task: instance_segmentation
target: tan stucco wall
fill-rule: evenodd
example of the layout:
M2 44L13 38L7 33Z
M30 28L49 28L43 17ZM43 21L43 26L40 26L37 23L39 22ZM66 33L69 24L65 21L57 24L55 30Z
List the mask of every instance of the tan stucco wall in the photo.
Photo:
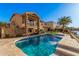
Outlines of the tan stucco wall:
M5 27L1 27L1 38L5 38Z
M40 29L44 30L45 28L44 29L45 25L45 24L41 22L39 23Z
M52 28L50 29L55 29L56 28L56 24L54 23L47 23L46 26Z
M22 16L20 15L15 14L17 15L13 16L13 17L10 22L10 23L14 22L16 25L21 26L22 26Z
M14 36L16 36L18 34L16 33L18 31L15 30L13 22L14 24L15 22L16 26L22 27L23 26L22 23L22 16L17 14L15 14L12 18L10 22L10 30L11 34L9 35ZM16 31L16 32L15 32L15 31Z

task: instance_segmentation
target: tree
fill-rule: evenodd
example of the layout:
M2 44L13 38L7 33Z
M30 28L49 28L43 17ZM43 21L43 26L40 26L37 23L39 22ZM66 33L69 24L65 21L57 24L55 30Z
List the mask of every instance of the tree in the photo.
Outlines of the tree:
M63 33L65 28L68 24L72 23L72 21L70 17L68 17L64 16L64 17L59 18L58 24L61 25L62 25Z
M0 22L0 26L5 26L6 24L6 22Z
M5 33L4 35L5 30L4 27L5 29L6 23L4 22L0 22L0 37L3 38L5 37Z

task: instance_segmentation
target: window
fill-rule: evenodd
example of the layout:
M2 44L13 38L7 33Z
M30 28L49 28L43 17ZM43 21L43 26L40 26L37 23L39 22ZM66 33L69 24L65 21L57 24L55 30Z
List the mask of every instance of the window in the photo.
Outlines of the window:
M34 21L32 20L28 20L28 25L29 23L32 27L34 25Z
M31 32L32 32L32 28L29 28L28 31Z

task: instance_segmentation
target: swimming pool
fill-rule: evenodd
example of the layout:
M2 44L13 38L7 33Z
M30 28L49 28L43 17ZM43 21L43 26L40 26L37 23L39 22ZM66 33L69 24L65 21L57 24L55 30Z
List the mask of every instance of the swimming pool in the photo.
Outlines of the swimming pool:
M16 42L16 46L22 50L26 55L33 56L48 56L54 53L55 53L57 45L57 43L54 43L60 41L62 39L59 37L57 37L50 34L46 34L44 35L40 35L36 36L23 39L20 40Z

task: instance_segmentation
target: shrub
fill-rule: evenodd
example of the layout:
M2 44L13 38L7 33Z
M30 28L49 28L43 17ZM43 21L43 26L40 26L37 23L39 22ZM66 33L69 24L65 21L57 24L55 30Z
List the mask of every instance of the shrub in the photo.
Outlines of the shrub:
M18 34L17 33L16 37L22 37L24 35Z
M45 31L42 29L40 29L40 33L44 33Z

